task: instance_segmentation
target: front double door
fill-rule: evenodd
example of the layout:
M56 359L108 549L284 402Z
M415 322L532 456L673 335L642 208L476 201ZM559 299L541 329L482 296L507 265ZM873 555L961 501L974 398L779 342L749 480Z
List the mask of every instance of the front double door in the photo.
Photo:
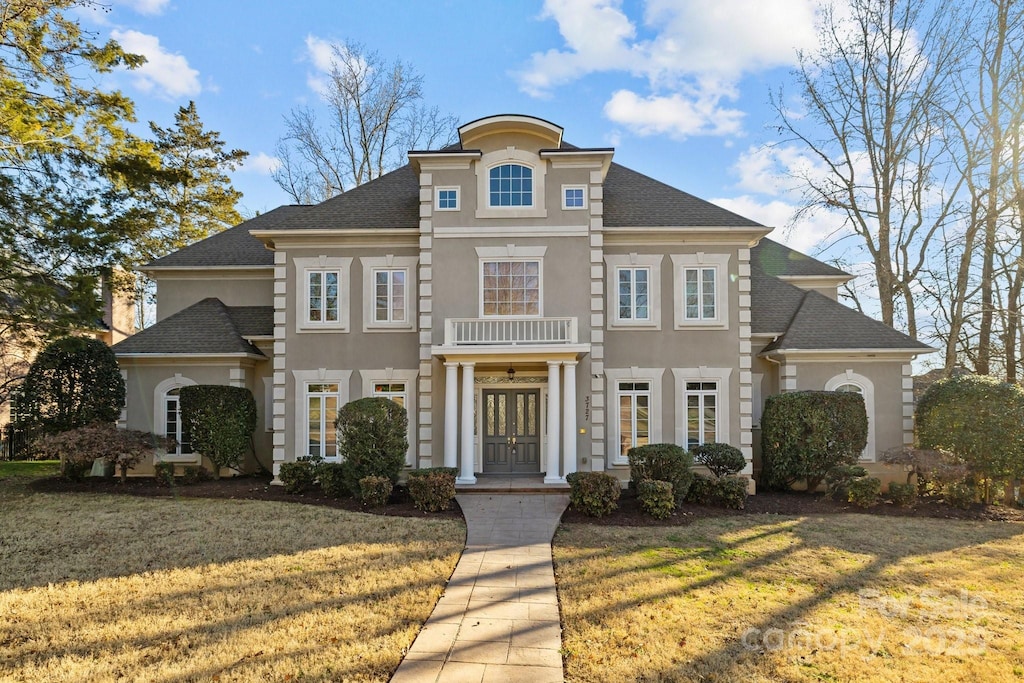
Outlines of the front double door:
M535 473L540 472L540 391L536 389L484 389L482 393L483 409L483 471L488 474Z

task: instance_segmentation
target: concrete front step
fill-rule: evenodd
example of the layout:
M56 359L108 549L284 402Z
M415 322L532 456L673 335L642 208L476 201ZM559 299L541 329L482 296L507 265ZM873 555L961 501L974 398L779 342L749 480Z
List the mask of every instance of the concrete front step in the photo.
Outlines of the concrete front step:
M475 484L456 484L456 491L460 494L564 494L570 489L568 483L547 484L543 483L543 475L524 476L494 475L479 475Z

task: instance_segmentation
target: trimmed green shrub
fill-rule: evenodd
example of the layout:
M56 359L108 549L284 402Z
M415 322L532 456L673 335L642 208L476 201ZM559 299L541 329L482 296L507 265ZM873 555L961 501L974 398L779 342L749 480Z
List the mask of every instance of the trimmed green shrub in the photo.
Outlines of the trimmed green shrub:
M349 487L347 481L350 476L343 463L323 463L316 468L317 476L321 490L329 497L336 498L346 497L352 495L352 491Z
M665 481L645 480L639 483L637 487L637 495L643 510L648 514L657 519L666 519L672 514L676 507L671 484Z
M977 483L981 484L986 502L992 502L994 480L1024 477L1024 388L986 376L968 375L937 381L926 390L917 405L916 422L918 440L921 448L948 451L967 466Z
M210 480L215 477L205 468L198 465L191 465L183 468L182 477L182 485L193 485Z
M908 507L913 505L917 499L917 486L911 483L906 483L890 482L888 489L888 496L893 503L903 507Z
M126 396L125 382L120 372L115 355L107 345L93 338L70 336L54 340L33 361L20 388L18 407L25 427L42 434L55 434L97 423L113 423L117 421Z
M570 505L575 509L588 516L601 517L609 514L617 508L617 502L621 494L621 486L619 480L612 476L603 472L574 472L566 475L566 479L570 485Z
M368 397L348 403L339 410L336 422L339 452L342 459L344 484L351 495L359 495L359 480L368 476L385 476L393 483L397 482L399 474L403 468L408 447L407 432L408 419L404 407L389 399L381 397Z
M426 476L434 474L442 474L451 476L454 480L458 475L458 468L450 467L431 467L411 470L408 473L409 478Z
M628 457L630 468L630 487L636 491L639 482L647 479L665 481L672 485L673 493L677 506L683 502L695 475L690 469L693 463L691 455L678 445L669 443L643 445L629 450Z
M826 486L826 497L838 499L846 499L849 488L849 484L854 480L862 477L866 477L868 473L866 469L859 465L843 465L831 468L825 478Z
M170 462L159 462L154 465L154 478L158 487L172 487L175 483L175 464Z
M748 478L741 476L725 476L711 482L712 492L711 502L714 505L731 509L744 509L748 493Z
M875 477L860 477L849 482L848 486L847 501L861 508L866 508L877 504L881 493L881 480Z
M317 467L310 460L301 460L294 462L286 462L281 464L278 477L281 481L286 492L292 494L300 494L313 487L317 477Z
M455 497L455 476L446 472L434 472L409 478L408 485L409 493L415 507L420 510L428 512L437 512L449 509Z
M814 491L832 468L843 465L855 465L867 442L868 425L864 401L860 394L851 392L801 391L772 396L767 399L762 417L762 484L767 488L788 488L798 481L805 481L808 491Z
M360 491L359 498L365 505L372 507L380 507L386 505L392 492L394 486L390 479L384 477L368 476L359 480L359 487Z
M707 505L711 504L714 493L713 486L716 479L695 472L690 487L685 497L684 502L701 505Z
M717 477L733 475L742 470L746 465L746 460L740 450L726 443L711 442L696 446L691 451L695 462L704 466Z
M941 494L945 502L954 507L967 510L975 503L977 496L977 488L974 482L966 479L945 483L941 488Z
M218 385L196 385L183 387L178 391L183 426L190 433L192 446L195 452L200 453L213 463L213 479L220 479L220 469L225 467L239 471L242 457L250 447L257 418L255 400L247 388Z

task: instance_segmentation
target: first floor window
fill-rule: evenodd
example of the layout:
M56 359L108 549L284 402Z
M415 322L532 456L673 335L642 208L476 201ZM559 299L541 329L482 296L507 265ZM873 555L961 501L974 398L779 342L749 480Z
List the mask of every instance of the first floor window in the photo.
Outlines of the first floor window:
M177 443L173 455L188 455L192 453L191 437L181 418L179 387L167 392L165 396L165 408L164 412L165 418L165 435L174 438Z
M381 383L375 383L373 387L373 396L377 396L387 398L395 402L402 407L406 407L406 386L404 382L383 382Z
M406 322L406 273L405 269L397 270L380 269L374 271L375 302L375 322Z
M686 320L715 320L717 316L716 293L716 269L712 267L684 268L684 316Z
M650 321L649 292L650 268L618 268L618 319L625 321Z
M717 441L718 409L718 382L686 382L684 398L686 407L686 446L688 450L698 445Z
M333 458L337 456L337 435L335 423L338 414L339 392L339 385L335 383L312 383L307 385L306 393L308 422L307 427L307 451L305 455L314 457Z
M340 272L332 270L325 271L311 271L307 273L307 288L308 294L307 321L313 323L335 323L339 321L339 288Z
M535 316L540 314L540 261L483 261L482 266L482 282L483 316Z
M650 382L621 382L618 384L620 456L626 457L630 449L648 444L650 439L650 413L651 395Z

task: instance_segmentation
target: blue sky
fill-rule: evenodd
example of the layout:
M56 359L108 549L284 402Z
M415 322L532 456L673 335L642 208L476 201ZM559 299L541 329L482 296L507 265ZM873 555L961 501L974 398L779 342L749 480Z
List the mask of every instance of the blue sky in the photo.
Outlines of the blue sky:
M770 93L785 85L799 49L814 45L814 1L805 0L488 0L239 2L180 0L110 0L109 11L81 10L82 25L102 41L110 37L150 60L141 70L114 74L109 80L136 100L139 119L169 126L177 107L193 99L207 128L219 131L227 145L250 151L249 162L232 176L247 216L290 201L269 176L276 142L283 133L283 117L295 106L318 102L311 83L323 73L323 55L331 41L354 40L387 57L410 62L424 77L425 101L465 122L497 112L540 116L565 127L565 139L580 146L614 146L618 162L778 229L772 236L811 253L837 227L836 218L821 215L786 229L799 195L786 179L786 170L812 164L803 152L789 145L765 146L777 140L768 101Z

